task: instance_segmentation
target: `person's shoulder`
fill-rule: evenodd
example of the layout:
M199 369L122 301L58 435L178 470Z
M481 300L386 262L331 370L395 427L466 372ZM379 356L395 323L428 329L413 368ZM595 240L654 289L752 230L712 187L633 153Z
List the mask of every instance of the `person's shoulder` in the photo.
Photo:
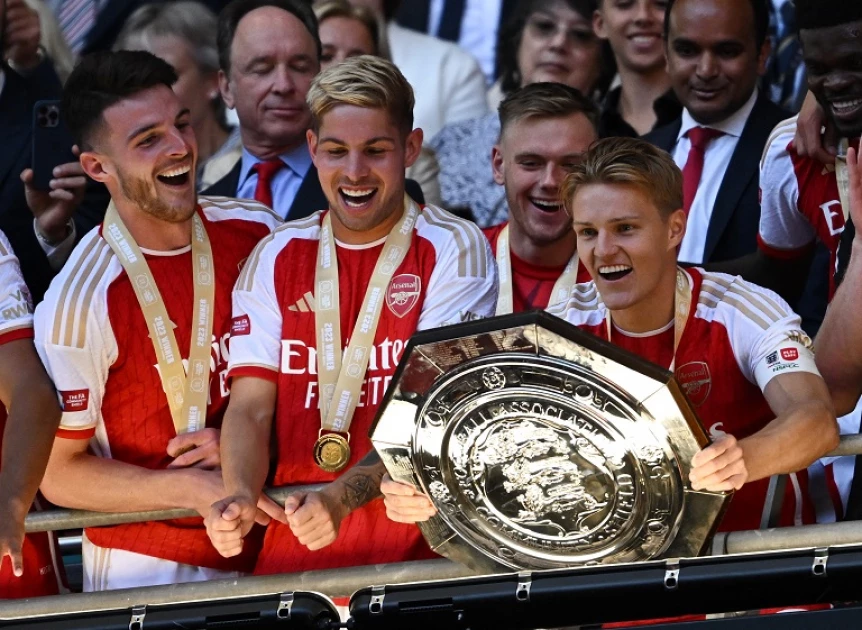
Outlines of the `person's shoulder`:
M699 273L700 279L700 287L697 303L697 313L700 318L723 323L743 320L756 328L764 331L792 315L792 310L784 299L771 290L747 281L740 277L722 273L705 271L701 269L693 269L688 272L694 277Z
M37 331L39 321L44 320L48 322L50 338L44 340L54 345L85 348L88 328L87 322L95 319L101 327L105 325L108 287L122 273L122 266L108 243L101 235L100 226L85 234L76 246L66 263L52 282L43 300L36 307Z
M393 50L393 57L399 52L410 52L418 58L422 58L427 62L429 57L434 57L438 62L441 58L451 61L466 64L478 64L475 58L469 53L453 42L446 41L433 36L403 27L393 21L388 25L387 30ZM396 58L392 60L397 64L405 60ZM430 68L431 63L423 63L423 67Z
M438 260L442 258L456 258L458 262L457 268L452 271L460 276L469 275L483 275L488 273L488 266L491 259L488 241L478 226L473 222L459 217L437 206L428 204L422 207L416 226L416 232L418 236L430 242L438 253Z
M488 139L493 146L499 135L500 128L499 118L496 113L490 113L479 117L448 123L428 142L429 146L439 154L454 151L460 153L478 150L484 152L488 147Z
M676 142L682 123L682 118L679 116L669 122L650 131L642 136L641 139L659 148L670 151Z
M597 326L603 323L606 312L594 282L577 283L572 289L568 300L548 308L547 312L563 319L576 326Z
M236 225L260 226L272 231L284 223L277 214L264 204L253 200L221 196L202 195L198 197L198 202L208 221L215 223L223 221L236 221L238 224L232 224L232 228Z
M797 129L797 123L798 115L779 121L774 127L770 133L765 144L761 161L761 169L769 161L790 157L795 160L799 159L793 148L793 142Z

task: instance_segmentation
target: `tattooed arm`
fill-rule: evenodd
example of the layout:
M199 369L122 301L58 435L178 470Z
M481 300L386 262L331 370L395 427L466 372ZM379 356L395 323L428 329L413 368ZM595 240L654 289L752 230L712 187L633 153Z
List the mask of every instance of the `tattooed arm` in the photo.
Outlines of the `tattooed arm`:
M381 479L386 472L385 468L376 451L372 450L359 462L319 492L297 493L290 495L285 502L285 512L292 531L299 541L310 550L318 550L336 541L341 522L353 511L382 496L380 490Z

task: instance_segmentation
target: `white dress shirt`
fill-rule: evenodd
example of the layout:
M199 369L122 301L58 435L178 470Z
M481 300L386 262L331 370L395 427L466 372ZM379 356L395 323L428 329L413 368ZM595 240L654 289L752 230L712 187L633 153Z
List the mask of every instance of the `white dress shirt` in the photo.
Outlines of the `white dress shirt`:
M466 0L459 36L458 44L473 55L479 63L489 85L493 82L496 59L496 48L501 9L501 0ZM434 34L438 33L444 7L446 0L431 0L429 16L428 32Z
M747 102L729 118L711 125L701 125L693 119L687 109L683 110L681 126L675 147L672 152L672 157L681 170L685 167L691 145L686 135L691 128L704 126L722 131L725 134L714 139L707 145L701 179L689 212L687 227L678 258L680 262L702 265L707 234L714 205L726 171L744 128L758 96L758 92L756 88Z
M271 183L273 206L272 210L282 218L286 219L291 207L312 163L307 143L303 142L296 148L278 156L285 163L285 167L276 172ZM242 154L242 161L237 193L237 197L241 199L253 199L258 179L257 173L251 169L262 161L243 147ZM313 208L314 212L323 208Z

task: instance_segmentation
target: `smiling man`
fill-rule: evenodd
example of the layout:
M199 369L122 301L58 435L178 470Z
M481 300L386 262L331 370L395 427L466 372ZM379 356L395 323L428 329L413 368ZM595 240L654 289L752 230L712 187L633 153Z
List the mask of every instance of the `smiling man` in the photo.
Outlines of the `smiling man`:
M648 134L645 139L670 153L684 174L684 209L688 216L688 229L681 245L680 262L694 264L713 263L732 259L755 252L760 210L758 195L758 159L774 126L789 115L757 91L757 80L764 72L770 48L767 38L768 18L768 0L671 0L667 6L664 29L667 67L674 92L684 107L681 118Z
M690 478L693 489L738 490L720 527L723 531L758 528L764 511L768 477L780 473L792 474L783 506L782 523L788 526L814 520L811 505L796 500L806 483L804 468L837 444L837 426L828 391L815 366L809 340L801 330L799 319L776 294L728 275L677 267L677 248L685 237L686 219L682 206L682 175L666 154L637 139L608 139L597 144L563 184L563 198L572 215L580 257L596 281L578 286L565 308L557 311L570 322L672 371L696 410L713 443L694 457Z
M235 289L230 371L233 397L225 419L222 459L226 493L207 519L208 532L219 552L228 557L241 553L265 480L275 485L330 482L321 492L291 495L285 505L287 524L273 523L268 530L255 572L265 574L403 561L432 555L418 529L387 521L378 487L385 470L373 450L367 433L409 337L418 330L494 314L497 290L496 274L490 250L478 227L432 206L419 207L405 196L405 169L415 161L422 143L422 131L413 128L413 89L391 62L362 55L336 65L316 77L307 96L313 121L307 140L331 209L285 225L257 247Z
M560 186L564 178L597 138L596 125L598 111L592 102L575 89L558 83L533 83L518 90L504 100L500 107L501 135L492 152L494 180L505 188L509 211L509 221L484 230L497 260L500 283L497 314L543 309L561 297L566 299L575 283L590 280L586 271L579 263L575 251L575 236L568 216L560 203Z
M41 490L56 505L105 512L120 512L188 508L204 515L224 492L219 467L219 429L229 393L225 381L231 318L231 291L241 266L257 242L281 222L269 210L253 202L197 197L195 190L196 142L185 110L170 87L178 78L170 65L147 52L122 51L85 56L65 83L63 111L82 151L79 161L88 176L106 185L112 199L102 226L83 237L35 312L36 347L59 392L63 414ZM90 591L202 580L235 575L252 569L256 548L251 543L242 557L225 560L210 546L201 517L87 529L83 541L84 590Z

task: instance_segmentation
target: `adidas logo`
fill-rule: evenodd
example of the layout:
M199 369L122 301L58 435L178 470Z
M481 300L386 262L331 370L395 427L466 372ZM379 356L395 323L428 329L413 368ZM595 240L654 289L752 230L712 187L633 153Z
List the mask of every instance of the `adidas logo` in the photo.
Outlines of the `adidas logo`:
M313 294L309 291L294 304L288 307L288 310L294 312L314 312L315 306L315 302Z

